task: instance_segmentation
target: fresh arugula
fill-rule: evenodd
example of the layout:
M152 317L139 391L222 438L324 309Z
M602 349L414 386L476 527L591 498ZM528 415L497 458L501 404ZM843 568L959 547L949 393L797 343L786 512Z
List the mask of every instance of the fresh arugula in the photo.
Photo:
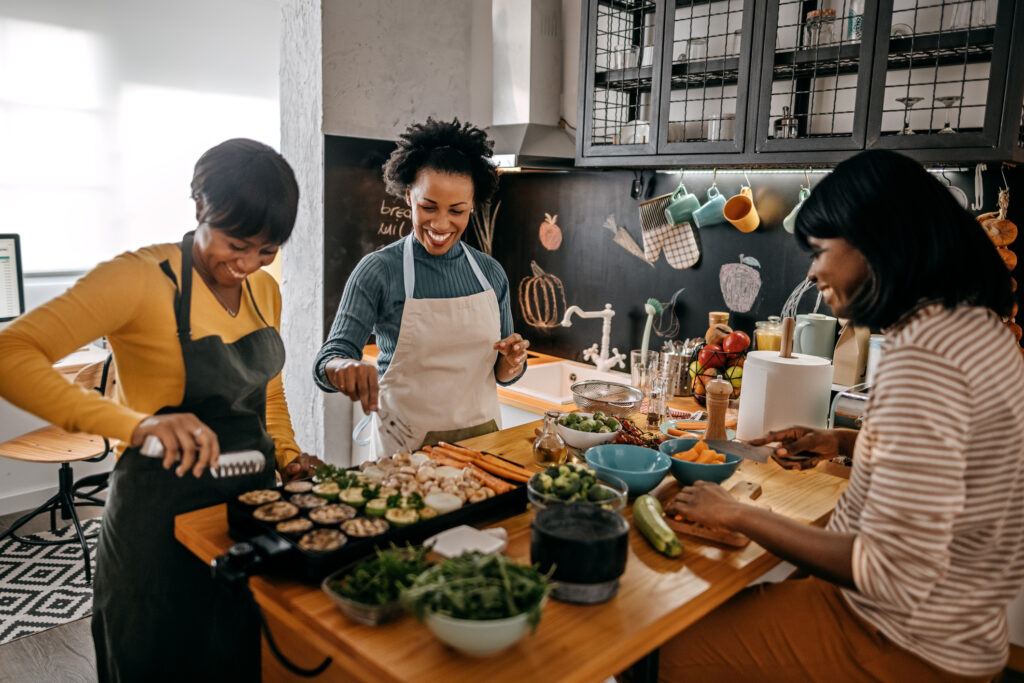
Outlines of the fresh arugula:
M401 590L411 585L416 577L432 565L425 558L428 548L408 546L401 548L392 546L389 550L377 550L376 557L359 563L349 572L339 580L329 583L329 588L341 596L369 605L381 605L396 601L399 597Z
M502 554L484 554L473 552L445 560L421 573L402 594L402 601L421 620L429 613L438 613L461 619L488 620L506 618L527 612L531 628L535 630L540 620L543 600L548 593L550 573L542 574L535 568L516 564Z

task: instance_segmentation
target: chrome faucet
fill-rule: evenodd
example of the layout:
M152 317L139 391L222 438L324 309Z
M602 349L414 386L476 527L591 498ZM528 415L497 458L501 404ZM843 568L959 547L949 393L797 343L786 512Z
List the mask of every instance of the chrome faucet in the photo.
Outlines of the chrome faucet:
M572 327L571 317L574 313L582 318L595 318L599 317L603 319L600 349L596 343L583 351L583 357L585 361L593 362L599 371L605 372L617 365L621 368L625 367L624 361L627 356L619 352L617 348L612 348L609 353L611 319L615 314L610 303L606 303L604 309L600 311L585 312L575 305L568 307L561 322L563 327Z

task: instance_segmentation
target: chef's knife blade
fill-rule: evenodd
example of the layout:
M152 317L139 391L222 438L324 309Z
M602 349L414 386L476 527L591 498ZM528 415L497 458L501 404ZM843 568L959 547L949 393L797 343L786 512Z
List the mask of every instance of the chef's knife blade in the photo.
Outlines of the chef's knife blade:
M712 439L706 441L707 446L714 450L732 454L761 463L766 463L770 457L774 454L775 448L766 446L754 446L743 442L720 439Z

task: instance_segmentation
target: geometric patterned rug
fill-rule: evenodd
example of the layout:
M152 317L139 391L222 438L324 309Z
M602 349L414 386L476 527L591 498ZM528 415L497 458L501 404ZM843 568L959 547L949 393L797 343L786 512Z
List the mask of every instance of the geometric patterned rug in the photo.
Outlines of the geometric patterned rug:
M49 546L32 546L9 538L0 543L0 645L92 614L92 586L85 582L83 555L80 543ZM74 527L70 525L55 532L42 532L25 536L31 538L50 539L75 537ZM101 523L101 517L83 521L83 531L88 535L97 533ZM94 576L96 538L86 539L90 547Z

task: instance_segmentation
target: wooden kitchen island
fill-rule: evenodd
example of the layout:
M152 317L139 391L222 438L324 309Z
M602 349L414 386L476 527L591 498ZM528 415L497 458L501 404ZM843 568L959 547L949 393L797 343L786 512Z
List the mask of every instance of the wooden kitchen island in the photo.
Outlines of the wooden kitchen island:
M332 664L317 679L299 679L282 668L263 642L263 680L381 681L574 681L594 683L625 669L707 614L780 561L753 543L740 550L731 550L683 537L684 556L671 559L657 553L634 528L630 530L628 563L617 597L602 605L576 606L549 600L537 632L505 651L486 658L470 658L447 648L410 615L376 628L349 622L319 588L286 579L258 576L249 581L279 647L295 664L309 669L331 656ZM760 500L777 512L809 523L824 524L848 481L818 468L802 472L787 471L776 465L743 461L734 478L760 483L764 491ZM177 516L174 533L179 540L206 563L231 547L224 504ZM466 446L495 453L532 467L532 441L537 423L530 423L466 441ZM500 522L509 534L508 556L529 562L530 511ZM623 511L631 518L631 506Z

